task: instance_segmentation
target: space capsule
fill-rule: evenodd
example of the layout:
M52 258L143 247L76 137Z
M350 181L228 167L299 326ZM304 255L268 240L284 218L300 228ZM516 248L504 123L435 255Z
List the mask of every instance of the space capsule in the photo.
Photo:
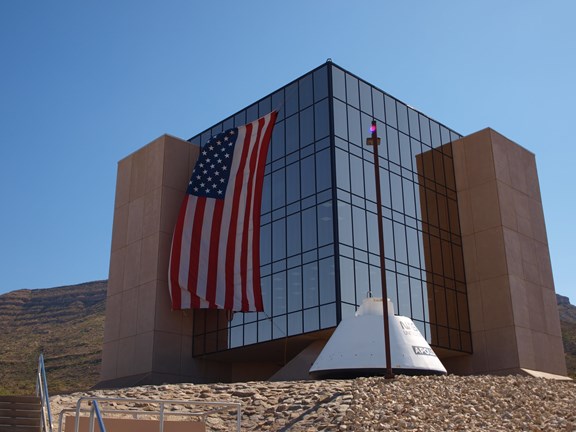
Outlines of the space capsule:
M342 320L313 364L309 371L310 375L314 378L345 378L363 376L384 375L386 369L382 298L367 297L356 312L355 316ZM395 374L420 375L439 375L448 373L445 368L411 319L407 317L395 315L392 302L388 299L390 345L392 369Z

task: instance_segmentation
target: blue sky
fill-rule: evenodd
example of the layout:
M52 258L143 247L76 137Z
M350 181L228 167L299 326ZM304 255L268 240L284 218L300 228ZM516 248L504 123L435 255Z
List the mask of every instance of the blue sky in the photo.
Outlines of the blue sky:
M527 0L469 2L457 1L350 1L326 0L279 2L104 0L85 2L66 0L5 0L0 2L0 293L23 288L51 287L107 278L117 161L164 133L188 138L329 59L464 135L490 126L536 154L557 293L576 299L572 268L576 260L575 147L576 54L574 56L576 3L572 0L548 2Z

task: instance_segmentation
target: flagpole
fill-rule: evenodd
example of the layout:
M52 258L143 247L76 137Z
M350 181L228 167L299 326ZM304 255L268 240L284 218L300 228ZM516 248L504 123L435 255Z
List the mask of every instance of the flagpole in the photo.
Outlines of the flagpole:
M382 292L383 322L384 320L384 334L385 354L386 366L385 379L394 379L391 364L390 341L388 301L384 249L384 239L381 202L381 190L379 164L378 147L381 141L377 136L377 129L376 120L372 120L371 127L371 138L367 140L367 144L373 146L376 192L378 228L379 248L380 265Z

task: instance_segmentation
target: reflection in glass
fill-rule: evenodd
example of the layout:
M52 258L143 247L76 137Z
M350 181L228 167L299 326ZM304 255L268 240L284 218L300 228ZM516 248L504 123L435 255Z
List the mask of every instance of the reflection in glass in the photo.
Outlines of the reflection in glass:
M321 329L331 328L337 325L336 304L332 303L333 304L328 304L320 307L320 311Z
M349 74L346 74L346 92L347 98L346 102L350 105L356 108L359 108L358 79Z
M302 275L300 267L299 267L288 270L288 312L293 312L302 309Z
M318 221L317 219L318 235L318 246L324 246L333 242L333 234L334 230L333 221L333 211L331 202L325 202L317 207L317 213Z
M353 217L353 225L354 247L363 250L367 250L367 241L366 220L365 211L355 206L352 207Z
M313 103L313 78L310 73L299 80L299 106L301 110L309 106Z
M295 82L286 87L285 92L285 116L288 117L292 115L298 111L299 104L298 103L298 82Z
M314 100L317 102L324 98L328 96L328 82L327 73L328 67L323 67L314 72L313 81L314 79Z
M287 335L286 320L287 319L286 315L279 315L281 316L276 316L272 318L273 323L272 330L273 339L277 339L286 337Z
M315 179L315 158L313 155L305 158L301 160L300 165L301 163L301 188L302 198L304 198L314 194L316 192L315 187L316 180Z
M300 199L300 167L299 163L294 163L286 166L286 203L290 204Z
M349 139L348 138L347 117L347 110L346 105L338 100L333 100L334 120L334 127L335 135L345 140Z
M299 116L295 114L294 116L287 118L285 123L286 131L286 141L285 145L286 149L286 154L289 154L295 151L300 147L299 136Z
M320 322L319 317L319 308L315 307L316 308L306 309L304 311L304 332L308 332L318 330Z
M346 90L345 77L344 73L341 69L337 68L332 68L332 79L333 95L342 101L346 102Z
M253 323L249 323L244 326L244 345L252 344L257 342L258 341L257 336L257 323L255 322L251 322Z
M362 138L360 118L360 111L354 108L349 106L348 109L348 138L349 142L358 146L362 147L363 143Z
M319 140L329 135L329 107L328 100L326 99L314 105L314 129L315 139Z
M272 339L272 333L271 320L268 318L264 317L263 319L258 321L258 341L260 342L267 341Z
M338 217L339 239L341 243L352 246L353 245L352 226L352 219L351 206L348 204L338 200Z
M332 184L330 150L326 149L316 153L316 180L317 186L316 190L319 192L330 188Z
M397 112L398 126L398 130L406 134L409 134L408 116L407 109L406 105L403 104L399 102L397 102L396 106Z
M319 263L319 272L320 294L320 304L324 304L334 302L336 299L336 295L335 290L336 286L335 279L335 269L333 256L322 260Z
M387 145L388 153L388 159L396 164L400 165L400 157L398 139L398 134L397 130L388 126L386 129L386 134L388 146Z
M356 261L354 266L355 270L355 277L356 297L356 301L359 305L365 297L366 298L370 289L370 280L369 275L368 266L365 262Z
M306 251L317 248L317 235L316 212L316 207L312 207L303 211L302 212L302 245L303 251Z
M359 82L360 88L360 107L362 111L372 116L372 92L371 88L366 82L361 81Z
M314 142L314 107L310 107L300 112L300 146L304 147Z
M246 123L252 122L257 119L258 119L259 115L258 114L258 105L254 104L247 109L246 118Z
M240 325L236 327L232 327L230 330L230 339L229 344L230 348L233 348L238 347L243 345L243 329Z
M285 219L280 219L272 223L272 259L275 261L279 259L284 258L286 253L286 234Z
M235 313L231 321L224 315L195 312L193 344L194 356L251 344L300 335L336 326L338 319L350 317L370 290L375 297L381 295L373 152L365 143L373 115L377 119L381 141L379 149L381 193L388 292L397 313L410 316L432 345L448 349L471 351L470 329L451 143L459 135L365 82L328 63L191 139L199 143L216 132L247 121L275 109L279 112L267 158L262 194L260 244L261 283L264 306L263 313Z
M286 240L287 244L287 256L292 256L298 254L302 251L301 244L301 217L300 213L296 213L291 215L286 218L286 227L288 235Z
M272 310L274 316L286 313L286 273L284 270L273 275L272 280Z
M364 196L364 175L363 162L361 158L351 155L349 159L350 163L350 176L352 181L351 186L352 186L351 191L355 194L360 196Z

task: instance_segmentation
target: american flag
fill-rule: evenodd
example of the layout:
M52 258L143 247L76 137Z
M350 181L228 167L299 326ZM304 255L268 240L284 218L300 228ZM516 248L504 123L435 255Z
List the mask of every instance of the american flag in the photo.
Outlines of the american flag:
M245 312L263 310L260 282L259 248L260 244L260 211L265 163L272 130L277 116L275 111L257 120L243 126L227 130L210 138L202 148L191 177L175 228L172 242L169 269L169 287L173 310L195 308L214 308Z

